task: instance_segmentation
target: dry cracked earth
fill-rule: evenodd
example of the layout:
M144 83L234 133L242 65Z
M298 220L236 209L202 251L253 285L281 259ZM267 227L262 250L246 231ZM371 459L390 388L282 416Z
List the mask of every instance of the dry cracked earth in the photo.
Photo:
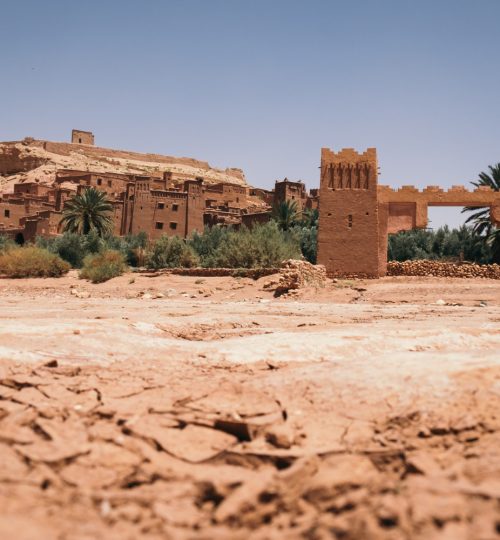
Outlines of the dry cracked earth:
M327 282L324 288L302 290L294 297L275 298L263 285L266 279L200 278L165 275L126 275L101 285L90 285L71 273L66 278L39 280L0 280L0 532L1 540L192 539L426 539L500 539L500 283L495 281L436 278L386 278L381 280Z

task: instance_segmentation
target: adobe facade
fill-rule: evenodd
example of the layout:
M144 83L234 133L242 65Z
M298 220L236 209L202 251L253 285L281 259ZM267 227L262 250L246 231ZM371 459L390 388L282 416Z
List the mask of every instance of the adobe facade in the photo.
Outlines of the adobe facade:
M380 277L386 275L388 234L416 228L426 228L428 221L428 206L465 206L490 208L490 218L495 225L500 226L500 193L483 186L469 192L462 186L454 186L446 191L437 186L430 186L421 191L412 186L404 186L398 190L378 185L378 169L376 149L370 148L361 154L352 149L344 149L336 153L325 147L321 153L321 165L319 199L318 263L324 264L330 276Z

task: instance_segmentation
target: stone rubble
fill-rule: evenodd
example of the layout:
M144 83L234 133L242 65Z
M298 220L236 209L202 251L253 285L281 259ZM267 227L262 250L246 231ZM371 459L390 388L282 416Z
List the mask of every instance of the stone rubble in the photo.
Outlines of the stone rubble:
M496 264L482 265L471 263L457 263L427 260L413 260L401 262L393 261L388 262L387 269L387 275L392 276L421 276L444 277L477 278L500 279L500 265Z
M274 290L274 296L280 296L286 294L291 295L296 295L298 290L307 287L315 287L317 288L324 287L327 281L326 271L324 265L314 265L306 261L290 259L283 262L278 275L272 279L265 282L262 288Z

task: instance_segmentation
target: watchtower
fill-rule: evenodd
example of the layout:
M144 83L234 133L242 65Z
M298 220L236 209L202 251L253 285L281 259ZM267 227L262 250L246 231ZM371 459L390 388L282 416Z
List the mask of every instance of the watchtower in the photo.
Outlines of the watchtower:
M73 144L77 144L94 145L94 136L92 132L73 129L72 132L72 137L71 141Z
M379 237L378 192L378 166L375 148L370 148L361 154L352 149L342 149L338 154L327 148L323 148L321 155L321 170L319 208L318 263L325 265L328 274L332 276L346 276L377 277L385 272L385 253Z

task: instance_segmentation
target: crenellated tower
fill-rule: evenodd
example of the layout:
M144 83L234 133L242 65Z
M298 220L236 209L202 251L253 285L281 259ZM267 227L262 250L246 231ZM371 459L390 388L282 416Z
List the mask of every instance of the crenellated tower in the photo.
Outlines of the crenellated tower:
M359 153L352 149L343 149L337 153L323 147L321 155L321 166L318 243L318 263L325 265L329 276L340 276L353 275L371 277L377 277L385 272L385 257L379 236L378 193L378 166L375 148L369 148L363 153Z

